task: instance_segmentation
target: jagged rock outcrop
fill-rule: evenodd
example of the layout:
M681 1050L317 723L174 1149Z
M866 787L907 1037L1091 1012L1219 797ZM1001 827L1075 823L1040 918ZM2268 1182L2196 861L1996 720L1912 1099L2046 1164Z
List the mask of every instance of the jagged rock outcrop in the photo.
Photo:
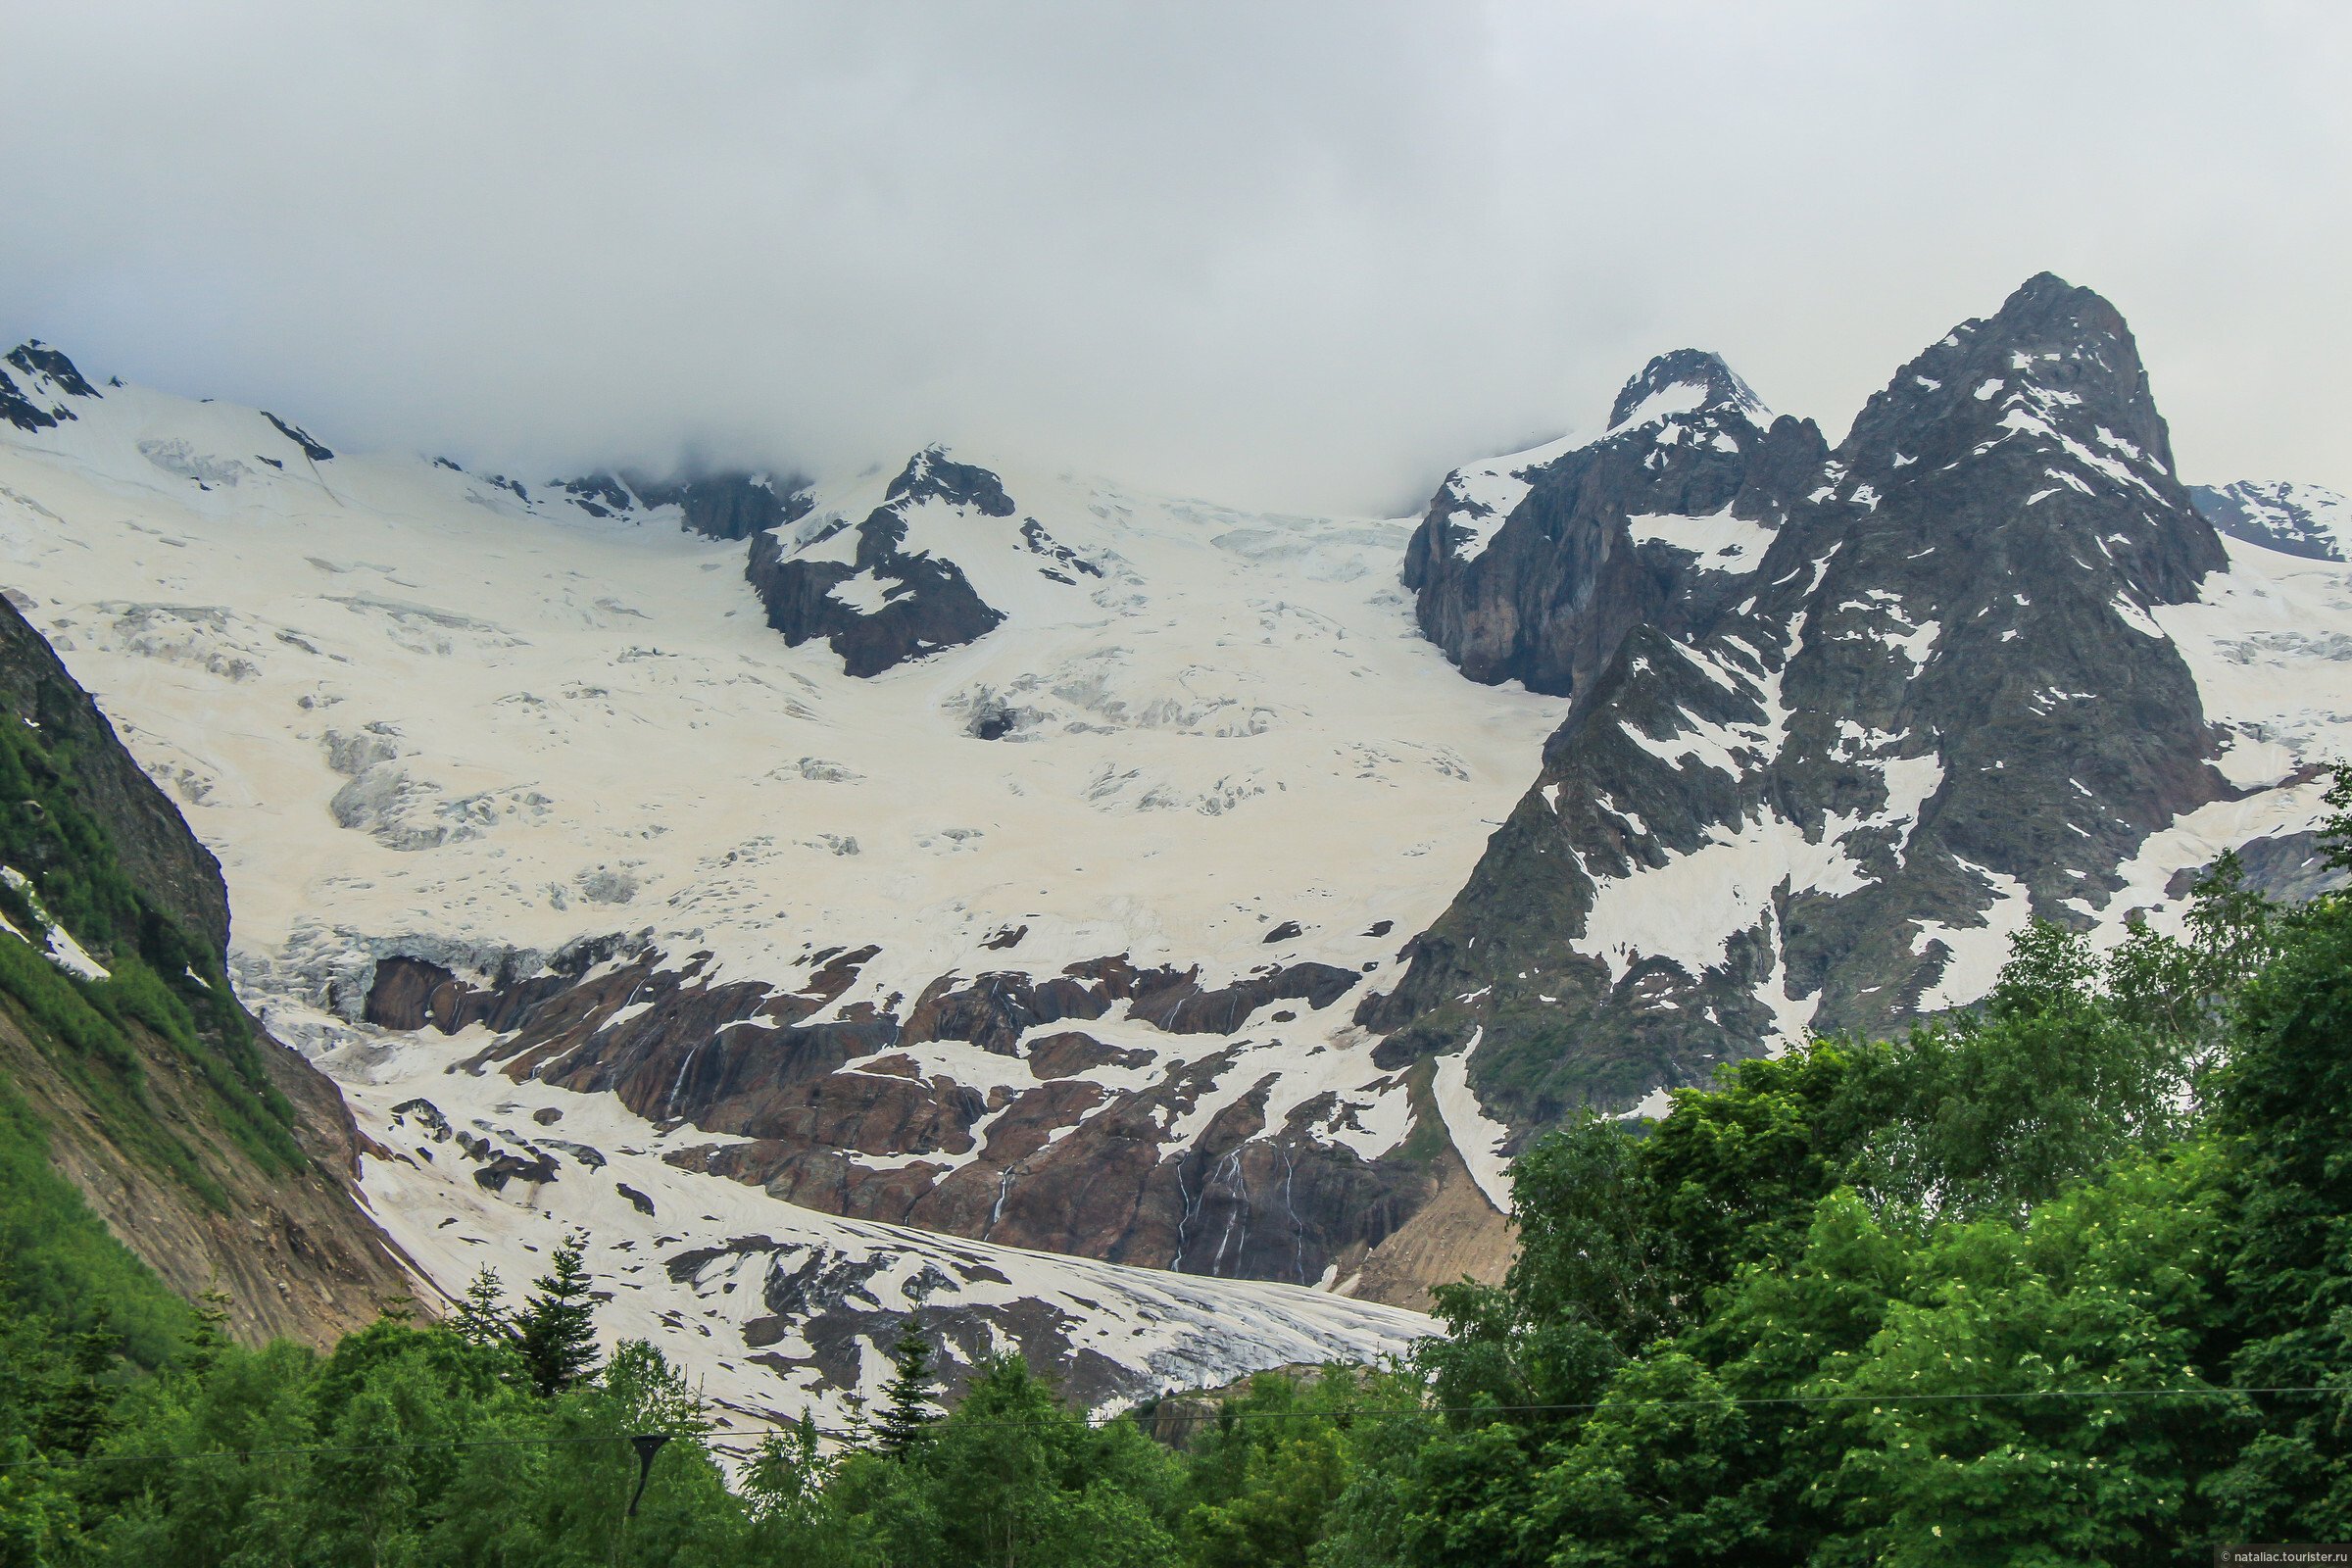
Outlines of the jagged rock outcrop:
M119 1042L96 1054L87 1038L66 1044L53 1020L75 1009L68 981L36 966L0 986L0 1074L45 1123L50 1156L125 1245L183 1295L220 1287L229 1295L229 1325L241 1338L330 1342L416 1289L405 1262L353 1199L361 1140L334 1085L262 1030L232 998L224 960L230 914L217 860L195 840L175 808L125 753L108 721L15 607L0 602L0 721L9 799L0 803L0 856L19 878L5 899L13 943L52 923L51 951L70 937L83 975L141 968L145 983L172 994L174 1011L149 1000L112 1004ZM72 367L42 370L63 384Z
M549 480L547 490L591 516L645 521L647 514L675 506L680 529L719 541L746 540L805 516L812 505L806 481L794 476L748 470L723 470L662 479L632 468ZM528 493L511 481L493 475L490 481L510 489L527 503Z
M1025 1247L1206 1274L1311 1282L1336 1269L1351 1270L1435 1195L1441 1175L1425 1161L1363 1158L1321 1134L1335 1110L1327 1094L1268 1124L1263 1084L1244 1090L1188 1139L1172 1132L1234 1069L1236 1050L1166 1062L1135 1088L1113 1089L1073 1075L1110 1064L1134 1074L1156 1066L1155 1052L1108 1046L1074 1026L1116 1015L1176 1037L1235 1035L1262 1016L1335 1008L1361 976L1323 962L1275 963L1228 985L1204 986L1198 969L1139 968L1121 955L1089 961L1043 978L1012 970L940 978L899 1011L840 1003L878 949L821 952L802 988L786 993L754 981L706 981L703 956L673 966L659 951L477 984L421 957L378 960L364 1016L385 1028L458 1030L481 1022L502 1036L470 1065L587 1093L611 1090L641 1116L748 1140L672 1156L689 1167L743 1180L812 1208ZM945 1039L1026 1060L1034 1087L982 1092L923 1069L905 1050Z
M994 473L950 461L933 448L915 456L889 485L884 502L856 525L837 517L792 541L771 530L755 538L746 574L766 609L768 622L794 647L818 637L827 641L852 676L871 676L927 653L974 641L1003 622L1004 613L985 603L956 561L909 541L909 514L929 503L952 510L956 518L1007 518L1016 509Z
M80 373L66 355L34 339L20 345L9 353L0 368L0 418L25 432L56 428L61 422L78 418L68 399L103 397Z
M2174 473L2168 436L2127 325L2107 301L2044 273L2022 287L1993 318L1961 325L1897 373L1790 503L1760 562L1684 629L1652 621L1631 631L1548 746L1544 768L1444 918L1412 942L1409 973L1359 1012L1398 1067L1424 1054L1471 1049L1469 1079L1487 1106L1527 1130L1589 1101L1617 1109L1809 1028L1878 1030L1979 995L2028 912L2081 927L2108 907L2121 862L2179 813L2228 794L2193 677L2148 609L2186 601L2226 554Z
M2341 562L2352 558L2352 500L2319 486L2289 482L2240 481L2218 487L2192 486L2189 493L2199 512L2222 533L2279 552L2308 559Z
M650 509L677 505L682 528L722 542L748 540L767 530L800 519L812 506L805 480L760 472L723 471L689 478L662 481L632 472L622 475L641 502Z
M306 431L273 414L262 410L263 416L280 434L300 448L306 458L314 463L331 461L336 454L310 436Z
M1569 452L1548 448L1457 470L1441 486L1408 548L1403 572L1423 630L1472 679L1491 684L1515 679L1536 691L1572 696L1598 675L1630 630L1648 623L1675 633L1705 618L1754 566L1822 462L1827 446L1811 421L1772 416L1717 356L1685 350L1655 359L1620 391L1603 437Z

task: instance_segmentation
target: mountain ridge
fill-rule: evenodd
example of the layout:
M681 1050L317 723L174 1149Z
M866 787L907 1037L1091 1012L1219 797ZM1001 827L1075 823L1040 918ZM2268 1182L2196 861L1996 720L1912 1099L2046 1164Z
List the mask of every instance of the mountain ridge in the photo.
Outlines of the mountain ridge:
M1899 370L1834 451L1811 422L1768 412L1715 356L1660 355L1614 399L1605 432L1457 469L1417 520L1271 517L920 452L895 472L710 491L704 520L639 475L540 486L347 454L332 459L332 514L276 422L125 390L0 448L0 538L41 622L135 722L130 740L220 846L240 902L239 986L342 1081L371 1140L368 1181L440 1278L577 1213L635 1247L680 1230L670 1285L648 1287L642 1250L596 1253L654 1332L746 1401L822 1341L823 1397L855 1386L928 1275L817 1304L793 1283L817 1255L866 1268L887 1232L956 1279L956 1247L1042 1246L1061 1261L985 1266L1026 1282L956 1320L1108 1353L1096 1301L1149 1298L1133 1274L1056 1274L1091 1257L1323 1288L1250 1301L1268 1348L1304 1323L1367 1346L1404 1320L1328 1317L1342 1289L1414 1302L1459 1267L1499 1267L1509 1152L1586 1102L1619 1114L1813 1027L1884 1030L1981 993L2017 924L2036 912L2112 934L2125 910L2177 911L2183 873L2239 843L2297 880L2344 663L2310 626L2352 625L2338 567L2219 536L2191 506L2127 325L2103 299L2042 275ZM1152 1374L1113 1354L1088 1386L1112 1398ZM738 1274L808 1319L719 1299ZM914 612L924 598L985 612L954 627ZM152 575L163 603L123 602L125 574Z

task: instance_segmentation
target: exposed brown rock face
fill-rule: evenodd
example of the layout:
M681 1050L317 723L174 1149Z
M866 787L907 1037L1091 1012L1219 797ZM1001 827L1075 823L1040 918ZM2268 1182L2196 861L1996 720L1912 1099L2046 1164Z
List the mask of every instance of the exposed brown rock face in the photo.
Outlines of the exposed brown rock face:
M121 1240L172 1288L189 1298L211 1289L227 1294L230 1332L250 1344L283 1337L322 1347L374 1320L383 1306L422 1292L425 1312L435 1305L400 1255L354 1201L350 1184L360 1145L335 1086L291 1052L271 1043L273 1074L298 1108L297 1130L313 1164L294 1174L263 1169L234 1145L199 1078L170 1043L131 1026L147 1066L144 1082L154 1116L181 1133L183 1145L225 1199L211 1203L107 1136L101 1114L42 1048L9 1003L0 1002L0 1070L48 1125L51 1158Z
M1245 1026L1254 1010L1278 1000L1304 1000L1314 1008L1325 1007L1351 989L1360 975L1317 961L1266 968L1247 979L1211 991L1200 986L1198 967L1180 971L1167 966L1139 971L1122 956L1071 965L1063 974L1037 983L1020 972L987 973L969 981L947 975L926 988L906 1017L904 1041L961 1040L1007 1054L1026 1027L1068 1019L1093 1020L1105 1016L1116 1003L1128 1004L1128 1014L1172 1035L1230 1034Z
M479 1020L507 1036L474 1062L584 1091L613 1090L639 1114L750 1140L676 1153L677 1163L749 1182L807 1206L1026 1247L1201 1273L1309 1282L1354 1265L1435 1191L1435 1178L1411 1160L1369 1161L1315 1135L1332 1097L1302 1104L1280 1126L1266 1125L1263 1084L1245 1091L1184 1144L1169 1131L1235 1068L1236 1050L1168 1062L1140 1087L1112 1088L1079 1074L1149 1072L1158 1056L1052 1024L1122 1016L1175 1037L1234 1034L1278 1002L1320 1011L1347 997L1361 976L1326 963L1274 964L1226 986L1204 987L1198 968L1141 968L1115 955L1041 977L1013 969L940 977L898 1015L861 1004L829 1014L876 949L827 955L803 991L783 994L753 982L705 983L701 955L676 967L651 950L499 985L478 985L414 957L379 962L365 1016L387 1027L457 1030ZM956 1040L1026 1061L1034 1087L980 1092L925 1070L898 1048Z

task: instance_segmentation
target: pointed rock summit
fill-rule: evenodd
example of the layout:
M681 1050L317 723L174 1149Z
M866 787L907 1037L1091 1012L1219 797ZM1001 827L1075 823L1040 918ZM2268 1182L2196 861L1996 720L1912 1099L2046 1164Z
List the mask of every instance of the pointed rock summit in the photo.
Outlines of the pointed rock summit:
M0 371L0 418L25 432L56 428L63 422L78 418L68 399L102 397L63 353L33 338L10 351Z
M1609 413L1611 433L1661 419L1674 413L1718 412L1734 414L1752 423L1769 423L1770 414L1748 386L1714 353L1685 348L1656 357L1622 388Z
M1618 399L1622 429L1543 468L1490 549L1462 570L1422 573L1422 612L1434 636L1483 624L1453 607L1477 603L1482 568L1533 579L1547 551L1582 567L1546 600L1550 621L1598 623L1627 593L1650 595L1561 685L1579 697L1532 792L1498 832L1448 914L1412 944L1412 969L1392 996L1367 1000L1358 1020L1388 1033L1387 1060L1474 1049L1467 1075L1488 1107L1532 1130L1590 1102L1614 1110L1816 1029L1881 1031L1980 995L2030 915L2080 927L2108 912L2125 861L2177 815L2228 794L2193 677L2150 610L2186 600L2227 556L2173 472L2169 439L2126 322L2100 296L2042 273L1988 318L1960 324L1896 373L1833 454L1784 418L1764 434L1702 356L1667 357ZM1753 553L1710 574L1705 556L1669 576L1625 569L1668 539L1700 544L1750 527ZM1700 419L1712 419L1734 451L1690 445Z
M1580 448L1561 443L1457 470L1442 485L1408 547L1404 572L1422 628L1471 679L1490 684L1518 679L1532 691L1576 695L1605 666L1630 629L1642 623L1687 626L1715 608L1725 587L1753 568L1820 463L1827 445L1812 422L1774 416L1715 354L1683 350L1656 357L1618 393L1605 435Z

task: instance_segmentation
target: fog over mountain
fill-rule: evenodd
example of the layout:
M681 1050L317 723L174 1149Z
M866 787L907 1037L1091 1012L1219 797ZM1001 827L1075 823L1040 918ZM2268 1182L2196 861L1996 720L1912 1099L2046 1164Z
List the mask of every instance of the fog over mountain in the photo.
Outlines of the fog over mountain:
M2195 10L2165 5L1685 8L1425 5L929 8L699 6L681 20L617 6L407 7L0 5L12 61L12 155L0 167L0 337L69 342L90 371L292 412L336 448L412 447L549 473L599 465L894 463L930 440L1273 507L1406 513L1465 451L1516 449L1566 430L1652 352L1696 343L1768 374L1758 393L1838 432L1892 364L1953 318L2042 268L2097 280L2140 330L2192 477L2286 472L2352 489L2352 449L2331 387L2352 334L2337 276L2351 216L2352 122L2336 84L2352 60L2352 15L2318 5Z

